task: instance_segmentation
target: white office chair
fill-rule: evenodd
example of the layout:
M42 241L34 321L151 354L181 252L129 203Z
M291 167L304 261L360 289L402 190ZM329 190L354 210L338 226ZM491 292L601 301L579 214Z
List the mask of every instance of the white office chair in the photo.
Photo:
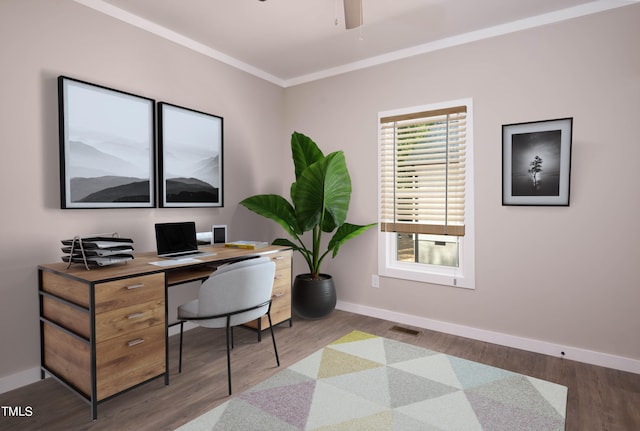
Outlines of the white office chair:
M261 257L221 266L201 285L197 299L178 307L178 318L180 322L180 346L179 373L182 369L182 352L183 326L185 321L190 321L201 326L211 328L226 328L227 356L229 396L232 392L231 385L231 374L230 351L232 347L232 330L233 326L241 325L259 318L266 314L268 318L277 364L280 365L270 314L271 298L275 272L275 263L267 257Z

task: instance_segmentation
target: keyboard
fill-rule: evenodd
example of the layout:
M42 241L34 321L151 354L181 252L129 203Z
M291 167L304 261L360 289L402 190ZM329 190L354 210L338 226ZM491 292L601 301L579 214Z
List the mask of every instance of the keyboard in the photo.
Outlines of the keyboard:
M160 257L169 258L183 258L205 254L205 252L199 251L194 251L190 252L186 252L167 254Z
M194 257L200 257L215 256L216 254L215 252L199 251L193 251L189 252L186 252L167 254L158 257L177 260L184 259Z

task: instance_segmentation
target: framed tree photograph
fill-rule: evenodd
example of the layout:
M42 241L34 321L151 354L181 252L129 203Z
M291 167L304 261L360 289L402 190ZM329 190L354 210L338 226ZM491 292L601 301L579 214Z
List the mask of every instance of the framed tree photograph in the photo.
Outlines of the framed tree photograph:
M155 131L154 100L63 76L58 76L61 209L84 208L126 208L155 207Z
M218 116L166 103L161 101L158 105L159 137L159 202L161 207L223 207L223 118Z
M503 178L502 205L557 206L569 206L571 159L572 131L572 117L552 120L502 125L503 153Z

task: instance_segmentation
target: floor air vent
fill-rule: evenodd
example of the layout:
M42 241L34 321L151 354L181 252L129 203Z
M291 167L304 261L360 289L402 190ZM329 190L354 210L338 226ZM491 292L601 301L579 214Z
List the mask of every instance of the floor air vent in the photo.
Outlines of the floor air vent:
M390 329L393 331L399 332L411 335L416 336L420 334L420 331L415 330L408 328L400 326L395 325Z

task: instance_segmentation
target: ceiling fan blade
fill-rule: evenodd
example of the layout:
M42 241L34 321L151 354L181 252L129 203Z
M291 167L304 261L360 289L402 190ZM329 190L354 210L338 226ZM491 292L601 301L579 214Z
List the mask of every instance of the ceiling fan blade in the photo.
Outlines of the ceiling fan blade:
M344 5L345 21L345 25L346 29L351 29L359 27L363 24L362 5L362 0L343 0Z

